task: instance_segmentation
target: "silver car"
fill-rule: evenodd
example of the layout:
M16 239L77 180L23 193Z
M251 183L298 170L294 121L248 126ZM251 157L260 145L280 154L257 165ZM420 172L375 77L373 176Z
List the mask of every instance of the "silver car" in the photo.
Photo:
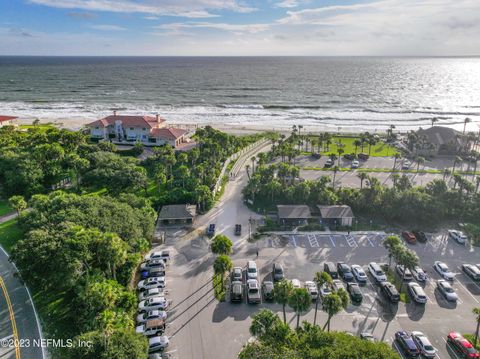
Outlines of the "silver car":
M437 281L437 288L448 301L456 302L458 300L458 296L455 291L452 287L449 282L443 279Z
M411 335L415 343L420 350L423 356L427 358L434 358L436 355L436 349L434 348L429 340L426 335L419 331L412 331Z
M427 297L423 289L418 283L414 282L410 282L409 284L408 282L408 287L409 291L415 302L420 303L418 304L423 304L427 303Z

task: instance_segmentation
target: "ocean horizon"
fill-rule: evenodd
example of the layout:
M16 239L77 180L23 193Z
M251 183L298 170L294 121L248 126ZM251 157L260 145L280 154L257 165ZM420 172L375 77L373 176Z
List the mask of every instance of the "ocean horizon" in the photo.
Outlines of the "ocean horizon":
M338 57L300 57L296 56L274 57L219 57L143 56L139 57L55 56L0 56L0 110L2 114L17 116L25 120L91 121L109 114L115 109L126 114L160 114L171 122L271 128L290 128L294 124L313 130L352 132L365 131L385 131L391 124L401 131L430 126L433 117L437 120L436 124L462 129L465 117L473 119L467 126L467 131L477 131L480 120L480 57Z

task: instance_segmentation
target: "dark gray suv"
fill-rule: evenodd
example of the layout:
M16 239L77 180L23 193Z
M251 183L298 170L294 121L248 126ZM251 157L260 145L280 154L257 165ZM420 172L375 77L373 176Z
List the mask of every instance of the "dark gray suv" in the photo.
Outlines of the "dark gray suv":
M284 271L282 265L274 262L272 272L272 277L274 281L279 281L284 279Z

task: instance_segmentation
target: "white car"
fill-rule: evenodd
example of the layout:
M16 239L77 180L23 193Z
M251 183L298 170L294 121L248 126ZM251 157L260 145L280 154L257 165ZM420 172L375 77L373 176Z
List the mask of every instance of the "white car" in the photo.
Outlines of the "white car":
M463 272L468 275L471 279L476 280L480 280L480 270L477 266L469 264L463 264L462 267Z
M154 259L162 259L165 261L171 258L170 257L169 251L165 250L161 250L163 251L155 251L145 255L144 260L147 261Z
M396 270L400 278L403 278L403 280L410 281L413 279L413 276L411 272L407 267L405 271L404 270L404 266L402 265L397 265L396 268Z
M164 311L157 310L153 310L151 311L147 311L149 312L139 314L136 319L137 323L141 324L146 322L150 320L154 320L158 319L165 320L167 319L167 313Z
M378 283L387 281L387 278L385 274L381 268L380 265L375 262L370 262L368 266L369 271L372 276L373 276Z
M149 339L149 353L157 352L158 351L162 351L166 348L167 348L169 344L169 340L167 336L156 336Z
M436 349L434 348L429 340L426 335L419 331L412 331L411 335L415 343L420 350L423 356L427 358L432 358L436 357Z
M296 288L301 288L301 282L297 279L292 279L291 282L293 287Z
M448 233L450 238L451 238L458 242L457 243L465 245L468 239L466 235L461 231L455 230L449 230Z
M165 281L165 277L152 277L144 280L142 280L138 283L137 288L138 290L142 291L154 288L164 288L166 284Z
M320 288L320 294L322 298L323 298L328 295L332 293L332 291L328 284L326 283L324 283Z
M353 162L352 160L351 168L353 169L357 169L359 166L359 162L358 160L354 160Z
M138 296L139 301L145 300L154 297L160 297L164 296L165 292L163 288L151 288L140 293Z
M455 291L452 287L449 282L443 279L437 281L437 288L447 300L453 302L457 302L458 298L458 296Z
M420 282L425 282L427 278L427 276L426 274L421 267L417 266L415 266L412 271L412 274L415 279Z
M427 302L427 297L423 289L418 283L414 282L410 282L409 284L408 282L408 287L409 291L413 298L415 302L422 304L428 303Z
M159 335L163 334L163 333L165 329L165 324L163 320L151 320L147 322L140 325L135 328L136 333L145 335L146 336L150 336Z
M164 259L150 259L150 260L143 262L140 267L141 270L147 270L155 268L155 269L160 268L165 268L165 262L162 260Z
M351 266L352 272L358 282L365 283L367 282L367 276L365 272L361 266L356 264L354 264Z
M411 164L411 162L407 160L405 160L402 165L402 170L408 170L410 168Z
M333 279L331 284L333 291L337 292L341 289L345 290L345 287L342 281L338 279Z
M256 280L258 276L258 271L257 266L255 261L248 261L247 264L246 272L247 276L247 280L251 279L255 279Z
M305 283L305 287L309 293L313 301L318 299L318 290L316 284L312 281L306 281Z
M440 276L444 279L453 281L455 276L455 274L449 270L448 266L444 263L440 261L435 261L434 264L434 268Z
M169 304L168 300L164 297L153 297L148 299L147 299L140 302L138 306L138 311L140 312L144 312L152 310L165 310L168 308Z
M261 302L261 297L260 288L257 280L255 279L251 279L247 280L247 300L249 304L256 304Z

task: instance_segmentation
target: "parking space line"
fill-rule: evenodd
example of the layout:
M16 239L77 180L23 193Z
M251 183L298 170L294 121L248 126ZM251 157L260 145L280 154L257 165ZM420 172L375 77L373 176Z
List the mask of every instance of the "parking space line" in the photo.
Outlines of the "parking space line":
M371 247L374 247L374 245L368 236L367 237L366 236L367 240Z
M442 339L446 344L447 351L450 355L450 352L448 352L448 348L450 348L452 353L453 353L456 359L462 359L460 358L459 358L456 352L452 349L451 349L450 345L444 337L442 335Z
M295 236L296 235L292 235L291 238L293 242L293 246L296 247L297 247Z
M336 247L335 243L331 235L329 235L329 237L331 241L333 247Z
M457 279L456 281L470 296L474 299L476 303L480 303L470 291Z
M350 248L351 247L358 247L358 243L356 242L354 237L352 236L354 235L345 235L345 237L346 241Z
M317 240L315 235L313 234L308 234L307 237L309 241L311 247L316 248L320 247L319 246L318 240Z
M479 289L480 289L480 285L474 281L464 272L460 266L457 266L457 268L460 272L461 275L466 277L469 281L469 282L473 284Z

